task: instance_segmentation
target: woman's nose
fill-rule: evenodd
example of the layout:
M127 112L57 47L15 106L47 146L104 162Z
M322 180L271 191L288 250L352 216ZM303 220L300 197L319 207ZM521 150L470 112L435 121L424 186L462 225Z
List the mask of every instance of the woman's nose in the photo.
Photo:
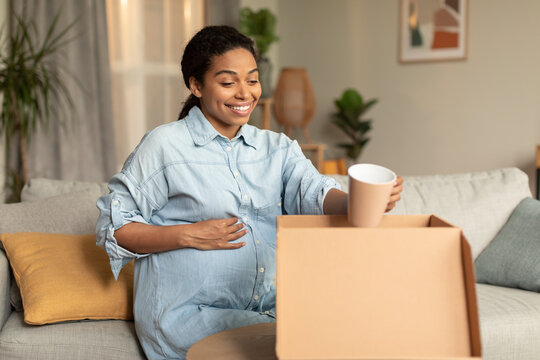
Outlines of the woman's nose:
M240 83L238 86L237 90L236 97L240 99L244 99L249 98L250 94L248 86L245 84Z

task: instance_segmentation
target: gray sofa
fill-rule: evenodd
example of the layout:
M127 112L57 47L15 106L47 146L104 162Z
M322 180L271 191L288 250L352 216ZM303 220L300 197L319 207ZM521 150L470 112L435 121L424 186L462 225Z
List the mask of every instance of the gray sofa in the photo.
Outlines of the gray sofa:
M471 245L475 259L503 227L514 209L522 199L531 196L527 177L520 169L510 168L483 172L450 175L405 177L403 199L391 214L435 214L462 228ZM28 325L23 322L23 313L15 310L22 305L11 276L9 263L3 251L0 251L0 359L145 359L137 340L132 322L119 320L79 321L37 326ZM23 202L18 204L0 205L0 233L31 231L80 234L92 233L98 215L95 203L100 194L107 192L106 184L34 179L23 190ZM483 358L489 360L527 360L540 359L540 294L529 291L483 284L477 284L483 351ZM336 175L335 179L347 189L347 177Z

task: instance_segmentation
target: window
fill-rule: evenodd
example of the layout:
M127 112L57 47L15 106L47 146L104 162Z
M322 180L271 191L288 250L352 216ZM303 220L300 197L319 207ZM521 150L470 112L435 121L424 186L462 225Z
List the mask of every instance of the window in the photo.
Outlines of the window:
M109 44L114 125L119 163L119 168L147 131L161 124L176 120L183 102L188 94L181 77L180 62L183 49L186 43L203 25L203 0L106 0L109 38Z

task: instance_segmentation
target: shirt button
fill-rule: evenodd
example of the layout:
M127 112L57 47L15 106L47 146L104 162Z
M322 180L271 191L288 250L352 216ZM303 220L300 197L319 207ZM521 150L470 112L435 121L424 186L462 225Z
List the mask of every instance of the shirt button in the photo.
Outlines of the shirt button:
M244 195L243 198L244 200L248 200L249 198L249 196L248 195Z
M260 299L259 298L259 296L258 295L254 295L253 299L256 300Z
M230 152L232 149L231 147L228 147L227 146L226 151Z
M243 220L245 222L247 222L249 219L247 217L243 217L242 221Z
M233 175L236 177L240 174L239 173L238 171L234 171Z
M116 200L114 200L113 203L114 206L118 206L119 204L120 203Z
M263 273L265 271L264 267L260 267L259 270L259 272Z
M268 311L264 311L264 314L268 315L269 313L270 315L270 311L266 310Z
M256 240L256 244L260 244L262 243L258 240Z

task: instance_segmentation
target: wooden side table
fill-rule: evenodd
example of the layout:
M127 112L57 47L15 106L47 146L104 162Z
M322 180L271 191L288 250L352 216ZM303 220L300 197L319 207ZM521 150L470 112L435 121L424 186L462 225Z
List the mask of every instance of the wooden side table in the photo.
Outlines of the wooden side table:
M324 163L324 150L326 149L326 145L324 144L300 144L301 149L305 152L314 152L315 154L315 158L314 165L320 173L321 172L323 171Z
M325 160L323 163L323 169L322 173L325 174L330 174L347 175L347 167L346 160L343 158L339 158L337 159L329 160Z
M310 143L306 144L300 144L301 149L305 152L315 153L314 160L314 166L321 172L323 171L324 163L324 151L326 148L326 144L313 144ZM262 124L260 128L270 130L271 128L271 109L274 102L274 98L261 98L256 106L261 107L262 113Z
M187 360L255 360L278 360L275 352L276 330L275 323L262 323L228 330L212 335L194 344L189 350L187 354Z
M262 127L260 128L270 130L271 124L270 125L271 115L271 107L273 103L273 98L264 98L260 99L257 105L262 107Z

